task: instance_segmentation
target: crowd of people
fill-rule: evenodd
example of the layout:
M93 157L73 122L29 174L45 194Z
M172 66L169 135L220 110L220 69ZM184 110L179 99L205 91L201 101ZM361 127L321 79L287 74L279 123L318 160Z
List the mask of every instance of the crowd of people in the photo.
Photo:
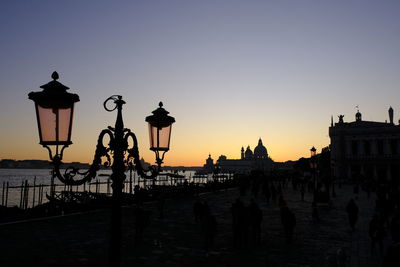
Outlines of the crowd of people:
M236 248L241 248L249 246L254 246L260 244L261 240L261 223L263 219L262 211L257 204L253 198L247 207L239 197L232 205L231 209L232 219L233 245Z
M263 219L263 213L258 203L260 201L266 201L268 205L271 203L279 205L280 215L282 227L282 232L287 243L291 243L296 223L296 219L295 215L289 207L283 197L283 188L287 187L287 182L278 181L277 183L264 179L260 176L253 176L249 177L239 177L238 184L240 193L240 197L233 202L230 209L232 224L232 246L237 249L243 249L255 247L261 244L262 238L261 232ZM198 199L193 206L193 210L195 221L204 225L204 220L208 221L204 214L210 214L210 210L208 206L207 202L201 203ZM205 240L206 248L209 249L212 242L208 242L208 236L212 236L211 241L215 238L216 232L216 228L202 227ZM249 193L250 200L247 205L242 199ZM260 200L259 195L260 190L264 198ZM212 218L214 223L210 225L216 225L215 217Z
M372 191L376 193L376 198L375 202L374 213L371 218L368 225L368 233L370 240L370 254L372 255L376 254L378 249L378 256L383 258L383 267L391 267L398 266L400 261L400 197L397 187L390 187L386 184L375 185L374 187L370 184L364 185L362 187L366 193L369 199ZM359 208L354 198L351 198L346 207L346 211L348 215L349 224L352 230L355 231L359 215ZM358 198L360 186L356 184L353 191L355 198ZM389 240L389 244L385 250L385 240Z
M264 218L263 211L260 207L262 202L268 205L276 205L279 209L282 235L287 244L292 243L296 226L296 217L295 213L288 204L284 197L285 189L291 184L294 193L299 192L299 200L304 201L305 193L313 193L313 189L300 179L269 179L264 176L257 174L253 175L236 177L234 181L230 181L230 186L238 186L240 196L232 203L230 208L232 227L232 248L237 249L245 249L259 246L262 242L262 224L267 222L269 218ZM370 242L370 253L374 254L378 252L385 267L397 266L400 254L400 202L398 196L389 190L379 188L367 190L361 186L357 185L344 208L347 214L350 228L352 232L356 232L359 215L358 199L360 192L360 187L366 192L369 198L372 192L376 193L375 211L369 222L368 231ZM193 206L194 221L195 221L204 244L204 248L207 253L212 250L218 233L218 219L213 213L206 200L201 201L197 193L191 195L197 198ZM148 220L147 215L137 209L138 238L142 239L142 232L146 224L142 222ZM317 203L312 201L310 216L316 224L323 220L319 212ZM157 206L162 220L164 214L165 196L158 198ZM224 188L223 184L216 183L211 186L217 188ZM342 262L345 257L345 252L340 248ZM386 245L388 239L392 239L391 245ZM250 199L246 204L244 199ZM186 188L191 188L188 183Z

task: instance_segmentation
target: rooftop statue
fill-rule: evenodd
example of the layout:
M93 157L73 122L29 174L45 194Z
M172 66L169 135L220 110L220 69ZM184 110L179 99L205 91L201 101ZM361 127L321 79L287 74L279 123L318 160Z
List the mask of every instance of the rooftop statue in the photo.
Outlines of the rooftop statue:
M344 115L340 115L338 116L339 118L339 123L344 123L343 119L344 117Z

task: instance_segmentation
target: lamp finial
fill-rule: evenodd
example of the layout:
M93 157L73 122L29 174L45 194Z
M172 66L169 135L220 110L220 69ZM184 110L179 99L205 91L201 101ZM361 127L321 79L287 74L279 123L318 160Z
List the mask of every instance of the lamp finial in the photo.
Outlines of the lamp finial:
M55 71L54 71L51 76L52 79L54 80L58 80L59 78L59 74Z

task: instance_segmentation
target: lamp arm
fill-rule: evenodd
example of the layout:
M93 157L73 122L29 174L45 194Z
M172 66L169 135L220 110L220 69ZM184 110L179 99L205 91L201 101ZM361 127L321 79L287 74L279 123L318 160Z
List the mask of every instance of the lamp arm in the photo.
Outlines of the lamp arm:
M101 158L103 157L107 158L105 166L111 165L111 159L108 153L110 150L110 148L103 146L103 140L105 135L108 135L110 139L110 144L114 138L112 131L105 129L99 135L95 153L93 161L91 165L87 171L81 172L78 168L72 167L67 167L63 175L61 174L60 167L63 164L60 156L56 155L52 160L54 166L55 176L63 183L69 185L81 185L92 180L96 176L102 162ZM74 177L78 174L85 177L81 179L75 180Z
M42 146L48 150L50 160L52 161L57 157L61 160L62 160L63 154L64 149L68 147L70 145L63 145L63 148L62 146L60 153L59 151L58 153L59 149L58 145L56 145L56 150L55 155L54 157L51 149L48 145L44 145Z
M145 170L142 165L140 158L137 139L134 133L129 130L128 131L124 137L125 141L128 142L128 137L132 138L133 142L133 144L132 148L128 148L127 151L128 151L128 155L127 160L129 161L133 158L133 162L138 174L143 178L146 179L155 179L159 173L161 168L159 164L157 168L149 167L149 170ZM152 174L148 175L147 176L146 172L150 172Z
M158 151L154 151L156 154L156 162L158 166L159 170L161 167L161 165L163 162L165 154L168 150L164 151L163 150L161 157L160 156L160 152Z

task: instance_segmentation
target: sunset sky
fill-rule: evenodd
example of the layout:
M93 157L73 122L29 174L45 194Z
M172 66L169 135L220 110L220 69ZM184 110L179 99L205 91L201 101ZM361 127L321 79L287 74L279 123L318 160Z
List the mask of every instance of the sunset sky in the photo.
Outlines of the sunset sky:
M91 162L99 132L115 122L115 114L104 110L101 103L111 95L120 94L127 103L124 107L125 126L133 130L138 138L141 154L148 162L154 162L154 153L150 151L147 125L144 120L157 106L160 100L164 102L164 106L176 120L172 130L171 149L166 155L165 165L200 166L210 153L215 160L222 154L230 158L239 158L241 146L254 148L261 136L271 158L276 161L296 160L303 156L309 156L309 150L313 145L319 149L329 144L328 129L332 115L337 122L337 115L344 114L345 121L353 121L357 104L365 120L386 121L388 107L393 106L396 123L400 116L400 1L240 1L228 0L204 1L22 1L2 0L0 4L0 123L1 127L0 159L48 159L47 151L40 146L33 103L26 95L51 80L51 73L56 70L60 76L60 82L71 88L69 92L79 94L81 101L77 102L72 137L73 145L65 151L65 161Z

